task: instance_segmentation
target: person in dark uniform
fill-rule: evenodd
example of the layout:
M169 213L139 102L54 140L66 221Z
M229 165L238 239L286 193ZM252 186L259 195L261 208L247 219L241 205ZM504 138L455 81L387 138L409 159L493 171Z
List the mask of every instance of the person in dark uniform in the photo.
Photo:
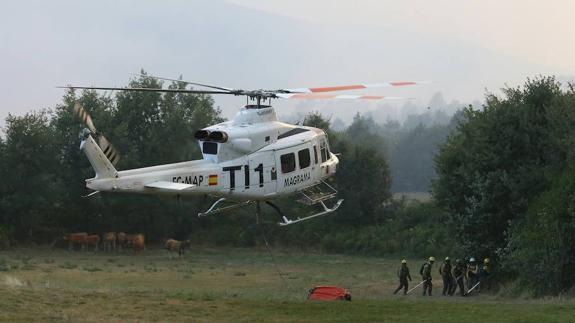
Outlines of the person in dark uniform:
M431 276L432 270L432 266L435 260L435 258L433 257L429 257L428 262L424 263L420 271L420 272L422 276L422 280L424 281L423 286L423 296L425 296L427 292L428 296L432 296L432 274Z
M452 272L452 267L449 256L448 258L447 256L444 261L440 266L439 268L439 272L442 278L443 282L443 288L442 295L445 296L449 295L449 290L451 289L452 279L453 281Z
M453 269L453 275L455 283L452 286L450 293L451 297L456 291L459 286L460 296L465 296L464 277L466 269L464 264L462 260L458 259L456 259L456 261L455 265Z
M474 257L471 257L468 264L466 273L468 281L468 285L467 288L468 290L474 287L478 282L479 276L478 278L479 270L478 266Z
M394 292L394 294L398 294L396 293L403 288L404 289L403 294L407 295L408 285L409 287L408 278L410 282L412 280L410 274L409 269L407 265L407 261L405 259L401 261L401 266L398 270L397 274L399 279L400 284Z
M477 286L483 288L481 289L489 290L490 288L490 284L489 277L491 273L490 259L489 258L485 258L483 262L483 266L480 267L479 277L479 281L481 282L480 286Z

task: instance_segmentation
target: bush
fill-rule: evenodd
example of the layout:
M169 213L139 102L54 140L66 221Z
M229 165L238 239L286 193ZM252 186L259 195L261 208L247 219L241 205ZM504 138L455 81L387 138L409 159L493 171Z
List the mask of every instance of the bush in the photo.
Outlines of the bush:
M426 257L430 255L448 254L454 251L454 241L450 235L446 221L446 214L432 202L421 203L414 202L410 204L401 203L388 210L387 221L381 224L360 227L355 229L346 228L340 231L336 229L329 233L324 234L321 240L321 247L326 251L340 253L355 253L377 255L393 255Z
M545 295L556 295L567 291L574 285L575 275L575 171L571 170L564 173L553 182L551 189L543 194L531 204L524 220L518 224L512 232L508 249L504 251L508 253L506 266L515 271L518 275L520 286L529 288L536 296Z

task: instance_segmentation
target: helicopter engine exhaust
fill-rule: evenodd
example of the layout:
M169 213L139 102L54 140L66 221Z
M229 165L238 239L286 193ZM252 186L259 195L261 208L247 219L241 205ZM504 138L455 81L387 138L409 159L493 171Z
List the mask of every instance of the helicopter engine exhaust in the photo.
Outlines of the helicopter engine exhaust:
M214 131L210 133L207 140L219 143L223 143L227 142L228 138L228 136L226 132L218 131Z
M210 133L210 131L206 130L198 130L194 135L197 140L203 141L207 141L209 137Z

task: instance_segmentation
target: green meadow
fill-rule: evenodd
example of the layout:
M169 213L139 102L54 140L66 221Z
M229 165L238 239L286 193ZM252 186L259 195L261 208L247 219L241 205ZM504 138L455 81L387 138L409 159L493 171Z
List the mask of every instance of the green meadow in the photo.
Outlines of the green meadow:
M237 321L354 322L371 321L394 322L573 322L575 318L575 300L554 298L537 300L524 297L512 297L502 289L497 293L464 297L440 297L440 278L436 274L434 296L423 298L420 289L407 296L391 295L397 283L395 273L399 260L285 250L273 250L273 256L265 249L201 248L190 249L183 258L171 257L162 249L149 249L137 256L132 253L79 252L45 249L18 249L0 252L0 321L15 322L47 321L62 322L110 322ZM349 289L354 299L350 302L322 302L306 300L308 289L320 285L336 285ZM418 279L417 271L422 260L409 259L415 283Z

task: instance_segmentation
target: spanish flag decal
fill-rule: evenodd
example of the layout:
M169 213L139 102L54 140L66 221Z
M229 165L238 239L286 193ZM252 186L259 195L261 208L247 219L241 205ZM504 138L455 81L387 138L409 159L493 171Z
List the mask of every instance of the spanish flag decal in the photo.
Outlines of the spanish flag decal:
M209 175L209 176L208 180L209 186L213 186L218 184L218 175Z

